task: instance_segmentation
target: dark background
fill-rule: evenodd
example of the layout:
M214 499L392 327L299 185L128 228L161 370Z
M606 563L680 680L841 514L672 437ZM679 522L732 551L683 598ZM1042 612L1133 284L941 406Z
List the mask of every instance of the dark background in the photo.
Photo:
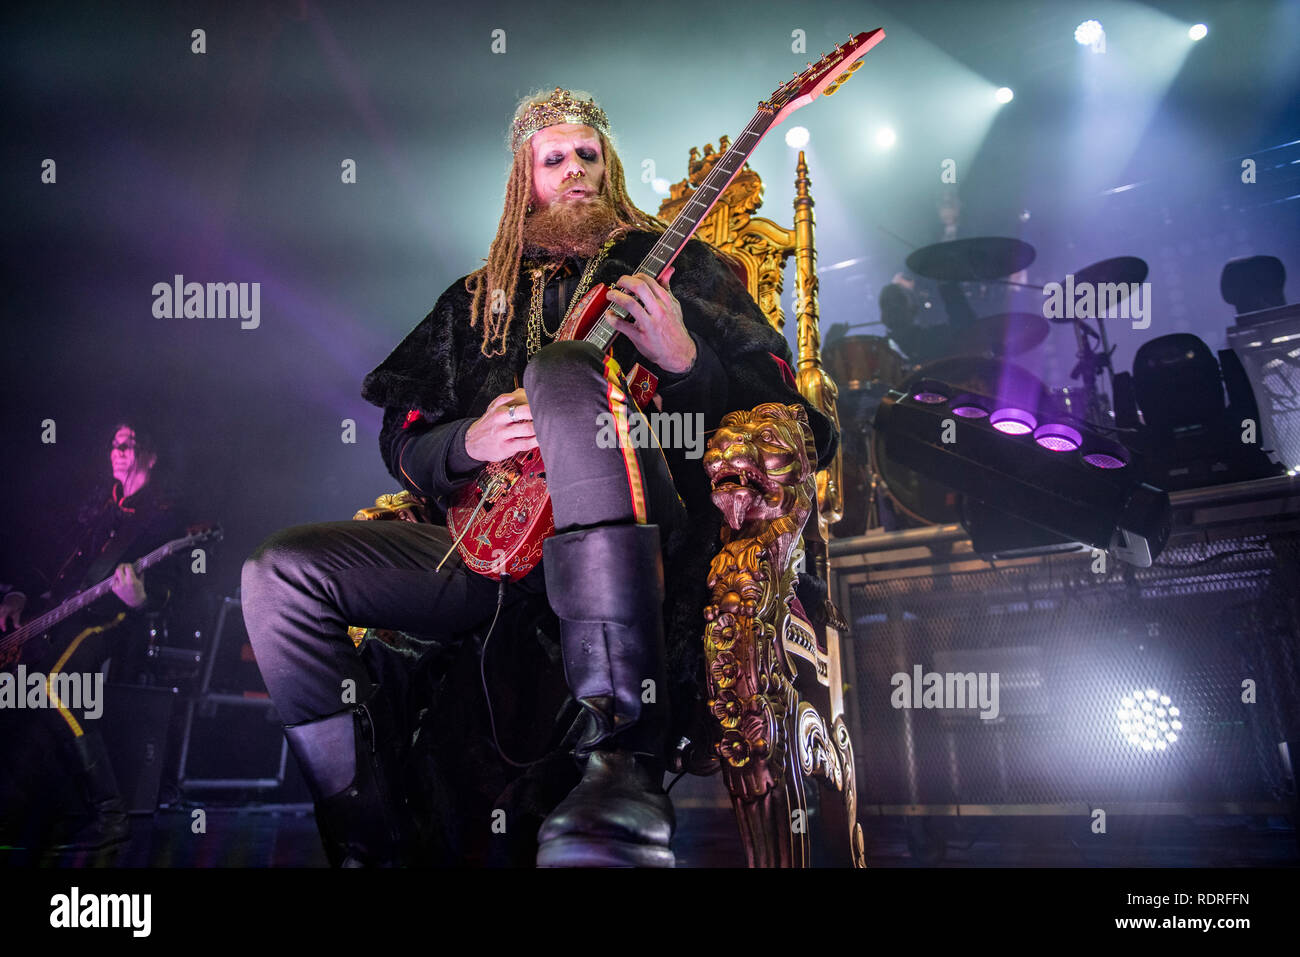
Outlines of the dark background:
M362 4L296 2L6 6L2 16L4 316L0 413L6 452L0 516L0 580L56 560L52 543L90 483L107 477L110 427L121 410L147 410L171 439L173 474L198 516L220 521L228 534L207 568L211 593L233 593L241 560L275 527L347 517L395 485L376 452L379 412L359 399L360 381L428 310L444 287L479 264L497 227L509 157L502 143L516 100L531 89L564 86L591 90L609 115L634 201L653 212L661 199L641 176L646 159L671 183L684 177L687 151L744 126L759 99L847 35L883 25L888 36L835 98L813 102L762 143L751 163L767 183L765 214L788 223L795 152L782 141L788 126L805 125L817 217L823 323L877 321L876 293L914 246L937 240L941 161L956 160L964 235L1018 235L1039 249L1028 280L1043 284L1106 256L1138 255L1150 262L1155 321L1143 333L1112 323L1120 370L1145 339L1190 330L1218 349L1233 311L1218 298L1218 271L1228 257L1273 252L1298 271L1300 4L1259 2L835 2L808 3ZM180 272L188 281L261 282L261 328L242 331L238 319L154 319L152 287ZM1055 326L1047 343L1020 362L1053 385L1067 385L1075 346L1069 330ZM1074 25L1093 16L1106 25L1108 53L1099 57L1073 42ZM898 144L886 153L873 146L880 125L896 129ZM1240 159L1257 159L1259 183L1241 184ZM207 30L207 53L190 53L192 29ZM344 158L357 161L357 184L339 182ZM57 185L40 182L43 159L57 161ZM41 420L57 421L57 443L41 444ZM1003 84L1016 90L1013 102L998 107L991 92ZM807 53L791 53L792 30L806 31ZM1037 293L1000 307L1040 310ZM506 53L491 53L492 30L506 30ZM357 443L340 442L345 418L356 420ZM1207 39L1190 43L1188 25L1208 23ZM790 316L793 276L783 297Z

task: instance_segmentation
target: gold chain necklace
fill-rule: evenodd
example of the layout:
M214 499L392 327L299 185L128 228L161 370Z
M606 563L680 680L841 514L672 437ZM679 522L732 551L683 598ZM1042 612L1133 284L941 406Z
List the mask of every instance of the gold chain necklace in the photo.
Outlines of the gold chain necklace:
M532 288L527 329L527 356L531 359L542 347L542 334L545 332L548 339L553 339L560 331L576 303L580 301L587 291L597 270L617 240L611 239L605 242L597 253L588 263L570 301L568 309L555 330L546 329L543 316L543 303L546 280L546 268L538 266L531 269Z

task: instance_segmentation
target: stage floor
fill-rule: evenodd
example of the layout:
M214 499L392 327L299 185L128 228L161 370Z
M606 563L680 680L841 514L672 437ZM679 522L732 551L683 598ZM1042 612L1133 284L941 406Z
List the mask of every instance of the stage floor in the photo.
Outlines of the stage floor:
M1271 867L1300 865L1296 832L1288 819L1244 817L1165 817L1113 819L1107 835L1091 835L1085 823L1071 818L929 818L867 817L864 825L869 866L895 868L944 867ZM132 840L108 852L39 856L23 850L0 850L0 867L128 867L132 868L327 867L309 804L206 808L206 834L191 833L192 807L178 807L132 817ZM731 809L719 800L710 780L688 780L673 790L678 823L674 846L679 868L744 867L744 858Z

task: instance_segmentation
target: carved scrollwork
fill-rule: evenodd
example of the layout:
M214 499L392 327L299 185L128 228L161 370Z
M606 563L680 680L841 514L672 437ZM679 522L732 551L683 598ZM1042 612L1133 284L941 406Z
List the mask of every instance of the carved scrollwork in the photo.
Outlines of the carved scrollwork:
M820 713L809 703L801 701L798 711L798 727L797 740L800 763L805 776L820 775L838 790L843 790L844 774L838 748L832 745L831 736Z
M854 867L864 869L867 865L865 851L865 841L863 831L857 815L856 774L851 736L843 715L836 715L833 725L834 742L839 755L841 765L845 770L843 781L841 788L844 798L847 817L850 829L850 846Z

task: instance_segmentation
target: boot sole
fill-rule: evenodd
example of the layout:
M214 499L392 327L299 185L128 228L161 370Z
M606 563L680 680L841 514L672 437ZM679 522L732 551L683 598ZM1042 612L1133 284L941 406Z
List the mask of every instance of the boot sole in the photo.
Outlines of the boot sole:
M552 840L538 848L537 863L538 868L561 867L620 867L675 868L675 857L671 849L667 847L616 841L598 841L587 838L572 837Z

